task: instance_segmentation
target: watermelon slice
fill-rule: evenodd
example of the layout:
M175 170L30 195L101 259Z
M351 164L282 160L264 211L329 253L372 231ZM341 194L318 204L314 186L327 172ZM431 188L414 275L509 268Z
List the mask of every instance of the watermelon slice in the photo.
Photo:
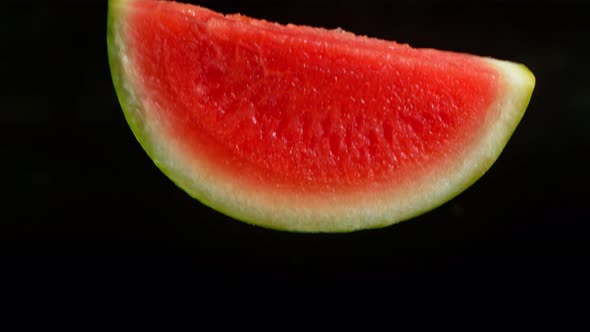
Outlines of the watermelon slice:
M108 51L113 81L126 118L137 139L158 167L183 190L206 205L242 221L269 228L307 232L340 232L387 226L431 210L456 196L484 174L498 157L521 119L531 97L535 82L533 74L523 65L479 56L429 49L420 49L337 30L279 24L238 15L225 15L197 6L167 1L145 0L109 0Z

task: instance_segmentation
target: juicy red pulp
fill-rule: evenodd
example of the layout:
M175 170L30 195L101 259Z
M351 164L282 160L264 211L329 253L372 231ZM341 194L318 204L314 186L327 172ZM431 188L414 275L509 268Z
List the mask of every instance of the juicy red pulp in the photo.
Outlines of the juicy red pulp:
M323 183L332 186L347 186L380 181L393 182L418 174L442 159L452 158L479 128L497 91L494 71L469 56L431 51L422 53L405 46L354 38L343 34L280 28L276 25L234 16L228 17L203 9L170 3L137 2L128 14L127 41L131 51L130 57L143 79L144 89L151 99L164 107L167 113L159 115L171 122L172 132L191 150L207 153L221 165L231 160L248 167L250 174L271 181L296 185ZM243 170L230 164L229 169L239 175ZM434 59L436 67L423 64Z

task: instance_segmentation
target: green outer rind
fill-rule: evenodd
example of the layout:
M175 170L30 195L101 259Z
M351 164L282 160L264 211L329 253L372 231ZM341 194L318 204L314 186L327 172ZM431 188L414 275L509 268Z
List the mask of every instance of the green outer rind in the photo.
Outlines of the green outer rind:
M118 33L122 27L117 24L124 24L124 20L117 20L124 12L126 4L134 0L109 0L107 19L107 44L109 65L114 87L127 122L136 139L157 167L180 188L188 192L185 185L191 182L167 162L166 151L168 147L162 147L162 142L156 136L151 133L158 129L151 127L142 105L141 94L136 85L129 70L129 63L124 63L125 45ZM209 201L205 193L189 192L189 194L206 205L231 216L219 207ZM237 216L232 216L238 220Z
M214 183L219 180L200 167L198 172L189 166L195 161L186 159L177 144L162 134L165 124L149 117L149 108L155 106L146 104L131 65L127 64L125 43L119 33L124 23L124 9L132 0L110 0L107 27L107 38L109 62L114 86L128 123L136 138L159 169L171 179L176 185L201 202L229 216L250 224L280 230L306 232L346 232L364 229L383 227L418 216L445 203L465 190L480 178L498 158L524 114L530 100L535 83L534 75L523 65L487 58L481 58L499 71L503 90L490 113L498 118L492 118L481 138L456 165L447 165L442 173L433 174L415 185L419 189L405 188L409 194L407 199L399 189L390 198L385 195L377 196L378 200L385 201L382 205L369 203L369 198L352 207L340 204L309 214L309 209L298 207L287 198L278 204L274 201L277 193L270 193L251 199L246 191L233 195L231 179L225 179L225 183ZM433 192L426 195L418 194L423 185ZM398 207L393 204L396 196L405 200ZM412 204L412 194L419 198ZM411 207L404 210L404 204ZM306 216L300 215L303 210Z
M122 27L117 24L124 24L124 20L116 20L124 15L125 6L134 0L109 0L107 18L107 46L109 66L115 91L127 122L136 139L157 167L172 181L181 189L202 203L216 210L237 220L256 226L263 226L254 221L246 220L238 213L234 213L232 209L216 204L207 192L198 188L191 188L187 184L193 182L185 172L175 167L168 161L174 157L174 153L169 153L169 147L161 147L162 143L157 136L150 134L158 129L150 127L145 113L142 108L141 93L136 85L132 84L134 80L129 70L129 63L124 63L125 45L118 33ZM289 230L278 227L266 226L266 228L281 230Z

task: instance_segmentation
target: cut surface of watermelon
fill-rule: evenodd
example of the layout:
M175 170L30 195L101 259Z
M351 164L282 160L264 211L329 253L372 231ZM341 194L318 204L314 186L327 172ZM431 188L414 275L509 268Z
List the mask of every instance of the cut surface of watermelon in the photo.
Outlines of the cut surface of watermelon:
M421 49L341 31L273 23L236 14L225 15L197 6L167 1L143 0L109 0L108 38L109 60L114 84L125 115L137 139L159 168L182 189L204 203L237 219L261 226L292 231L335 232L387 226L435 208L457 195L484 174L498 157L523 115L535 85L535 78L524 65L490 58L431 49Z

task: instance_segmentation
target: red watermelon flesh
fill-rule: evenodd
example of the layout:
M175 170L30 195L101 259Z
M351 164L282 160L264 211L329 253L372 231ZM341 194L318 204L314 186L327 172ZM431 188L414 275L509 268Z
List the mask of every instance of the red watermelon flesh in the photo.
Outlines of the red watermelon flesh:
M171 2L148 0L110 0L109 53L115 86L129 122L137 138L159 167L184 190L205 203L236 218L262 226L301 231L343 231L388 225L436 207L460 192L482 175L496 159L524 113L534 85L534 78L524 66L478 56L428 49L420 49L341 31L290 25L286 26L237 15L223 15L201 7Z

